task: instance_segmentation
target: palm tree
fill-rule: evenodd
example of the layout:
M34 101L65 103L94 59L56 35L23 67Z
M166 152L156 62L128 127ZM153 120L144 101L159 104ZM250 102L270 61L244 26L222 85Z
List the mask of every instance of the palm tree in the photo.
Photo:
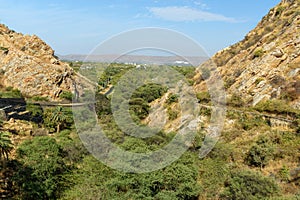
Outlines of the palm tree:
M65 125L69 119L67 115L65 113L64 109L60 106L59 106L55 108L52 113L51 116L50 120L54 123L57 123L57 129L56 127L57 133L59 133L63 125Z
M5 131L0 131L0 159L2 159L3 158L7 160L8 159L8 155L11 150L12 150L13 146L13 145L10 139L10 133Z

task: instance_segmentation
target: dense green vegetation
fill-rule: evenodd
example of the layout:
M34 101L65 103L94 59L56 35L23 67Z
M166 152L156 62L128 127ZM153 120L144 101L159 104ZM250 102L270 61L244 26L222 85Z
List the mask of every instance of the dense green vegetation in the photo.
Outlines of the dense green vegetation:
M21 92L19 90L15 89L12 87L7 87L0 91L0 97L3 98L21 98L22 96Z
M300 136L295 125L285 129L271 128L270 120L260 115L255 115L255 111L280 115L299 116L297 111L281 101L272 101L262 102L253 108L245 108L245 103L239 95L234 94L228 98L229 109L227 115L230 126L225 128L220 139L213 150L204 159L199 159L198 154L206 134L207 120L211 115L210 96L208 92L201 92L196 95L200 104L207 104L199 110L202 117L201 128L197 133L195 139L186 152L177 160L165 168L150 173L138 174L121 172L110 168L93 157L86 149L76 133L71 109L64 107L50 107L44 108L31 104L26 105L26 110L31 112L31 119L41 118L41 120L30 120L33 128L32 133L24 136L15 131L8 132L5 128L5 123L1 124L0 139L0 171L1 179L6 180L7 187L0 185L0 189L4 189L10 193L5 195L9 199L102 199L106 200L116 199L133 200L144 199L163 200L232 199L295 199L299 198L300 172L296 167L299 163ZM115 145L124 150L137 153L143 153L157 150L168 144L176 134L175 130L168 133L164 130L149 138L136 138L125 134L116 123L112 111L110 97L97 92L95 96L95 110L98 120L105 134ZM149 115L150 103L158 99L168 92L168 87L153 83L148 83L139 87L130 95L129 104L130 114L136 124L142 125L142 121ZM99 80L99 86L103 88L113 85L130 69L135 68L130 65L112 64ZM168 93L164 106L168 119L171 123L180 116L178 105L181 97L177 94ZM185 76L191 85L194 69L190 67L172 67ZM84 123L88 112L83 110L80 114L84 125L89 126L89 122ZM9 87L3 92L12 96L18 92ZM72 93L63 92L61 98L71 100ZM29 100L44 101L48 99L37 97ZM125 91L119 99L125 98L129 91Z
M148 84L139 88L133 93L131 98L129 102L130 107L129 108L135 116L139 118L139 119L143 119L148 116L150 108L149 103L150 103L156 99L160 98L166 91L167 93L167 88L157 84Z

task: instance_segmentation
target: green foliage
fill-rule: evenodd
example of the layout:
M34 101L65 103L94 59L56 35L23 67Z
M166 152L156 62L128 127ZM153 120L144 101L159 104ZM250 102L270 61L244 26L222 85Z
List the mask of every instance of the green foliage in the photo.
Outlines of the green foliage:
M44 125L48 128L49 128L50 132L54 132L56 130L57 133L64 129L70 128L73 123L73 115L72 111L68 108L64 108L59 106L54 108L49 108L44 111L43 117L44 121Z
M66 167L63 161L63 154L62 149L57 143L54 138L46 137L37 137L32 140L28 140L21 144L17 150L17 154L19 165L18 170L14 176L14 180L15 180L19 188L21 199L56 199L59 195L63 188L63 185L61 185L61 175L66 171Z
M9 48L5 47L0 46L0 50L3 51L8 51L8 49Z
M219 196L225 181L226 181L229 176L230 171L227 164L224 161L217 159L206 158L200 162L199 165L199 176L198 180L201 190L199 199L218 199Z
M258 167L262 167L261 168L265 166L269 163L270 160L274 158L274 147L272 143L269 138L265 137L262 137L252 146L247 154L246 161L249 165Z
M280 170L278 174L280 179L283 181L288 182L290 179L290 171L288 167L284 165Z
M268 101L263 101L258 103L254 108L255 109L261 112L265 111L277 114L286 114L294 116L298 114L299 114L299 110L292 108L294 107L289 106L287 102L280 100L266 100Z
M230 160L230 158L232 154L233 150L233 146L232 146L229 144L224 143L219 141L214 147L210 153L209 152L208 157L215 160L226 161Z
M0 159L8 159L8 156L9 152L13 149L13 145L11 140L10 137L11 134L9 132L1 131L0 132Z
M75 72L78 72L83 63L84 62L78 61L80 62L69 62L69 66L73 68Z
M65 129L66 130L62 130L59 134L56 135L57 142L61 147L64 153L63 158L65 163L68 165L72 166L82 161L82 160L88 153L77 134L72 134L71 130Z
M116 85L116 84L118 81L126 72L135 67L132 65L127 65L123 64L111 63L104 71L101 75L100 79L99 77L98 85L104 87L102 88L106 88L109 84Z
M179 115L179 111L171 109L172 108L168 108L167 110L168 118L169 120L173 120L177 119L178 115Z
M35 96L31 98L33 99L31 100L38 101L49 101L48 97L36 96Z
M277 16L281 15L284 10L285 10L285 6L278 6L275 12L275 16Z
M265 119L261 116L254 115L254 116L250 114L246 114L242 113L244 114L239 114L238 123L238 127L243 129L244 130L248 131L254 128L259 128L263 127L263 126L268 124Z
M233 94L232 94L230 99L228 101L228 105L235 107L242 107L246 104L245 103L242 98L241 95L235 93Z
M230 178L226 184L225 186L226 186L225 190L222 195L222 199L226 199L247 200L256 200L265 199L274 196L278 196L279 192L279 188L275 181L260 174L255 172L249 171L237 171L232 173Z
M71 101L72 101L74 94L73 96L72 92L68 91L62 91L60 95L59 96L60 98L65 99Z
M32 117L39 117L43 115L43 111L41 107L41 106L36 105L28 103L27 105L26 103L26 110L30 112Z
M18 89L13 89L12 87L8 87L4 90L6 91L0 92L0 97L5 98L22 98L22 94L21 93Z
M134 98L129 101L129 102L131 114L137 116L139 119L143 119L147 117L149 113L150 109L150 107L146 101L144 99L140 98Z
M168 89L165 87L161 85L153 83L152 83L145 85L139 88L132 94L132 98L141 98L148 103L149 103L161 97L166 93Z
M71 177L74 185L70 189L65 192L63 199L117 199L173 199L184 199L189 200L196 199L200 191L197 182L197 167L195 164L196 156L189 154L185 154L182 158L165 168L154 172L143 174L133 174L118 172L107 167L89 156L85 158L80 169L74 172Z
M253 59L263 56L264 52L263 49L259 48L255 50L253 57Z
M167 92L167 88L158 84L151 83L143 86L139 88L133 93L131 98L129 102L129 108L132 114L136 116L140 119L143 119L147 117L149 113L150 108L151 107L147 104L161 97Z
M191 66L183 66L181 67L177 66L173 66L171 67L180 73L187 78L193 78L195 75L195 67Z
M196 96L200 103L208 103L212 100L211 99L209 92L200 92L196 94Z
M105 115L111 114L110 100L104 95L97 93L96 92L95 101L96 99L96 103L95 107L96 111L98 117Z
M177 103L178 101L179 95L171 93L170 95L169 93L168 99L166 101L167 104L169 105L173 103Z
M210 108L205 107L201 107L199 114L202 115L206 116L210 116L212 112L212 109Z

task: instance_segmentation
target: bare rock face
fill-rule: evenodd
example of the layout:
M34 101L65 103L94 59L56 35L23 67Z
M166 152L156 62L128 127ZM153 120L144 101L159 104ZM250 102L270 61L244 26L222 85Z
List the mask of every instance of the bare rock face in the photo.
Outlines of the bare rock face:
M222 75L224 84L228 94L238 94L249 104L255 105L261 101L271 99L280 99L284 98L288 99L290 103L296 107L300 102L300 9L300 2L295 0L293 1L283 0L280 4L273 8L262 20L255 29L248 33L243 40L219 52L213 56L211 60L201 65L212 70L210 80L214 81L216 71ZM199 91L207 89L205 82L200 80L201 70L199 70L199 74L195 78L196 82L195 89Z
M75 82L74 83L75 77L73 70L67 64L60 61L54 56L54 50L38 37L34 35L32 36L17 33L9 29L4 25L0 24L0 72L2 77L1 84L6 87L11 86L17 89L19 89L24 96L46 96L52 99L56 99L62 91L73 91Z

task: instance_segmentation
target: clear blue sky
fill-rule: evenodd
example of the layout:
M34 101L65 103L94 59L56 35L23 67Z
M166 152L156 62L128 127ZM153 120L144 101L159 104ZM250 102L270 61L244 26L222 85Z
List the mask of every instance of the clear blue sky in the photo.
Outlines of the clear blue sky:
M147 27L158 27L171 29L181 32L194 39L205 48L207 52L211 55L221 49L237 42L243 38L261 19L270 9L280 2L280 0L209 0L129 0L127 1L117 0L27 0L0 0L0 22L6 24L10 29L27 34L36 34L44 40L55 50L57 54L85 54L91 51L95 46L108 38L121 32L133 29Z

